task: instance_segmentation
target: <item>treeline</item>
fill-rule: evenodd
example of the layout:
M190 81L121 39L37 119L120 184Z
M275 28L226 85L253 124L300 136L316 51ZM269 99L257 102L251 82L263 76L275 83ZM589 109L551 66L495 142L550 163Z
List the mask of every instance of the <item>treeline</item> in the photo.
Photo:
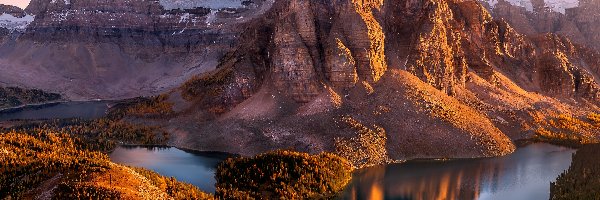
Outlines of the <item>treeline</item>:
M67 119L60 119L41 122L31 122L7 129L0 130L4 132L13 131L32 134L40 132L57 132L69 134L80 139L87 149L101 151L105 152L110 151L115 148L117 143L148 145L164 145L169 139L169 134L157 127L131 123L120 119L102 118L95 120Z
M120 119L126 117L153 118L162 117L160 118L168 117L174 114L173 107L173 103L168 101L168 95L161 95L147 98L145 97L140 97L121 101L112 107L109 111L107 118L112 119Z
M39 197L40 193L44 193L53 199L123 199L125 192L129 189L117 189L128 187L127 185L117 185L117 187L107 187L96 182L98 177L105 176L116 172L111 170L128 167L112 164L106 154L96 151L88 150L86 142L82 141L68 134L46 131L41 131L33 134L17 133L18 132L0 133L0 173L0 199L31 199ZM136 173L146 178L150 183L139 182L142 184L151 184L170 197L176 199L213 199L212 196L199 190L196 186L178 181L173 178L167 178L147 169L129 167L133 173L127 175L134 178ZM49 187L36 190L35 189L45 184L49 184ZM141 187L138 185L134 185L130 187Z
M153 171L142 168L130 167L131 168L141 175L147 178L153 185L157 187L161 190L167 193L167 194L175 199L214 199L213 196L202 191L197 187L191 184L177 181L174 177L166 177L159 174Z
M597 153L600 152L600 144L591 144L589 145L585 145L578 150L573 156L571 166L557 178L556 182L552 183L550 189L551 195L550 199L557 200L574 200L578 199L587 200L596 200L600 199L600 160Z
M48 93L41 90L33 89L25 89L14 87L0 87L0 108L6 108L19 106L25 104L35 104L47 102L60 100L62 98L60 94L52 93Z
M571 115L561 114L555 117L552 117L544 122L545 125L535 130L535 136L532 140L536 141L544 142L572 147L578 147L585 144L591 144L600 142L599 138L600 132L600 115L595 113L589 113L588 115L581 118L576 117Z
M336 197L350 181L353 168L352 164L345 159L329 153L323 153L316 155L280 150L246 158L231 158L221 163L216 172L217 190L215 196L203 192L193 185L180 182L171 177L164 177L155 172L143 168L125 167L144 177L149 181L139 184L150 184L174 199L254 199L270 199L274 198L297 199L328 199ZM107 187L94 181L101 176L107 177L107 173L118 173L113 170L123 166L112 164L106 154L88 149L88 143L66 133L43 131L28 134L13 132L0 134L0 199L27 199L39 195L38 187L49 182L54 189L51 193L53 199L121 199L124 191L117 188L128 186Z
M0 164L2 164L0 179L0 199L10 197L18 199L27 198L27 192L54 177L61 176L60 183L55 187L54 199L120 199L123 194L117 190L90 184L88 180L107 170L111 170L111 165L107 155L99 152L109 152L119 143L157 145L166 144L169 138L168 134L155 127L132 123L127 120L134 110L143 117L168 114L171 106L165 105L164 96L152 99L137 99L119 105L113 108L108 116L97 120L64 119L39 122L27 122L10 129L0 129ZM214 197L201 191L193 185L176 181L174 178L165 177L146 169L129 167L147 179L150 183L174 199L264 199L275 198L298 199L325 199L334 198L349 183L354 166L346 159L330 153L324 153L316 155L281 150L244 158L231 158L223 162L216 171L217 191ZM141 109L149 112L137 112Z
M109 160L108 156L102 153L88 150L80 146L83 142L71 137L67 134L52 132L41 131L37 133L27 134L12 132L0 134L0 170L0 198L4 199L8 197L19 199L24 192L32 189L39 185L43 182L56 176L60 176L65 180L78 180L85 179L88 174L105 170L109 168Z
M331 199L337 196L345 187L351 179L353 168L352 164L345 159L330 153L323 153L316 155L312 155L289 151L281 150L262 154L249 158L231 158L221 163L216 172L217 186L216 196L221 199Z

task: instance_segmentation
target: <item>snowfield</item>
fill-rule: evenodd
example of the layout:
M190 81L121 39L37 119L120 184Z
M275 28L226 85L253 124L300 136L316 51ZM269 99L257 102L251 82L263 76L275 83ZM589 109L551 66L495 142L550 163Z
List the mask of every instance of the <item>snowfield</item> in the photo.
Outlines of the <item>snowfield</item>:
M239 8L243 7L242 0L160 0L159 2L166 10L179 9L190 9L200 7L208 8L212 9L235 8Z
M0 15L0 27L8 29L12 31L24 31L27 27L35 18L35 16L29 15L27 15L21 18L16 17L12 15L6 13L2 13L2 15Z
M560 13L565 14L566 9L570 8L574 8L579 6L579 0L544 0L545 6L547 8L555 12L559 12ZM533 12L533 5L531 1L532 0L505 0L512 5L526 8L527 11ZM499 1L500 0L483 0L486 2L493 8Z

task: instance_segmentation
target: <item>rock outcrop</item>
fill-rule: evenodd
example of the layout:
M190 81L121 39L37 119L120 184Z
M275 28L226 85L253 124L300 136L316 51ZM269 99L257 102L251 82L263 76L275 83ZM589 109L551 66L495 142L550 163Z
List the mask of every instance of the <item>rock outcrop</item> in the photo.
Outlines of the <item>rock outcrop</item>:
M20 8L15 6L5 5L1 5L0 3L0 13L7 14L17 17L23 17L26 15L24 11Z
M181 104L181 114L174 119L185 126L165 126L177 135L173 144L195 149L227 151L244 154L254 154L272 149L293 147L298 150L313 152L337 150L360 144L364 151L387 152L385 156L373 160L400 159L419 157L473 157L505 155L515 149L512 140L531 138L536 129L545 126L544 119L557 113L579 113L584 112L568 102L584 104L595 110L599 93L597 80L599 61L594 50L574 43L569 38L555 34L529 35L521 33L505 20L493 17L482 5L475 1L407 0L363 1L340 0L336 1L304 0L276 1L271 10L262 17L247 24L243 42L224 59L218 71L230 71L228 79L221 79L221 73L209 73L198 78L181 88L189 103ZM354 139L368 131L386 134L371 145ZM211 103L205 99L236 99L225 105L220 101ZM349 126L339 121L350 117L356 124ZM234 138L225 145L215 141L224 138ZM174 90L172 100L177 102L179 91ZM195 91L195 95L186 95L185 91ZM216 82L220 89L212 91ZM365 127L358 131L350 127ZM339 144L333 141L353 141ZM354 155L345 151L344 155Z
M487 80L493 82L495 72L498 71L506 74L521 87L533 92L539 92L567 98L576 97L593 98L599 94L594 89L598 62L595 58L593 50L574 44L567 38L551 34L527 36L519 33L505 21L493 19L480 4L470 1L451 1L447 2L425 1L417 3L388 1L385 5L381 2L368 2L360 4L341 1L331 5L317 1L304 1L301 7L297 1L291 1L288 6L286 2L278 2L273 14L266 17L271 20L256 24L273 27L271 43L264 48L270 48L269 55L271 74L277 88L285 93L289 93L299 102L308 102L321 91L320 85L331 85L342 88L351 87L360 82L376 83L385 73L388 67L406 70L428 83L450 95L464 87L468 71L472 71ZM321 11L334 9L328 13L321 12L322 17L317 17L308 9L296 9L299 7ZM557 81L551 80L550 76L564 77ZM371 14L366 14L363 6L367 6ZM281 10L276 7L286 8Z

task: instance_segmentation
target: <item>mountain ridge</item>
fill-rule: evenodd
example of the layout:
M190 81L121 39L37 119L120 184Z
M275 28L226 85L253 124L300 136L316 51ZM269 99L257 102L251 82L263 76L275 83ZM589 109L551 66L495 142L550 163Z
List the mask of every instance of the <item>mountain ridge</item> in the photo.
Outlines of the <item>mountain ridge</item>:
M367 158L374 163L415 158L463 158L501 156L515 151L515 141L537 139L553 139L567 135L580 142L598 140L600 134L592 129L567 127L563 122L576 121L587 127L590 122L585 116L598 111L600 60L594 46L584 46L577 39L557 33L521 32L526 26L501 17L476 1L448 0L292 0L287 1L255 1L244 8L212 10L196 16L198 32L188 31L195 37L211 37L199 30L203 27L231 37L218 43L208 44L198 41L178 46L178 38L188 41L189 37L173 35L175 45L167 42L154 46L150 39L127 43L157 32L128 32L118 28L106 35L98 34L108 29L87 29L76 26L88 19L97 19L98 27L112 26L111 16L95 11L85 12L86 5L73 0L69 6L61 4L43 8L51 14L42 18L40 13L17 43L23 44L40 42L45 35L52 35L51 43L85 46L89 52L101 52L119 49L117 56L132 55L134 61L160 59L152 55L165 50L167 58L180 59L208 58L209 64L196 71L186 71L187 75L169 83L167 87L142 94L162 93L173 110L169 116L152 117L132 116L123 119L158 126L173 135L169 144L192 149L251 155L282 148L315 153L326 151L347 155L350 161L368 152L375 152ZM146 16L152 18L167 14L177 16L153 27L169 27L157 37L166 37L180 26L169 21L182 20L188 11L156 9L156 13ZM56 21L53 13L81 10L69 19ZM99 79L93 81L102 87L131 87L131 83L116 84ZM113 68L99 69L107 72L115 71L118 63L128 63L128 58L113 63ZM118 77L125 78L143 69L141 65ZM87 42L71 36L93 33ZM216 23L206 23L212 12L218 17ZM179 66L157 62L154 67L169 66L181 70ZM494 10L502 10L507 1L495 4ZM105 49L96 49L98 44L111 45L122 43ZM30 12L44 13L33 5ZM5 51L17 49L4 43ZM80 97L90 96L84 91L78 91ZM131 1L132 6L149 2ZM101 55L91 59L101 63ZM358 147L349 153L347 146ZM204 48L215 53L201 53ZM161 76L144 72L149 77ZM153 1L150 5L159 6L159 2ZM242 21L234 22L245 13ZM183 71L168 71L177 75ZM208 62L196 60L192 64Z

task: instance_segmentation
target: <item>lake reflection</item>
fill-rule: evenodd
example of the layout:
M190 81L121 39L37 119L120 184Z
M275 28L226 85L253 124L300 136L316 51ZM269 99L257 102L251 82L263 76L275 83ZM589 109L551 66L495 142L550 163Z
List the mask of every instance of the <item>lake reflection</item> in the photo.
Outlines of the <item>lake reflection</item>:
M342 199L404 199L425 200L438 199L442 200L465 199L508 199L512 200L549 199L550 182L555 180L557 176L569 167L572 154L576 150L545 144L533 144L518 149L515 153L505 157L447 161L413 161L405 163L371 168L359 171L355 175L351 184L344 192Z
M137 167L141 167L155 171L164 176L170 177L174 177L178 180L198 186L202 191L214 193L215 189L215 181L214 174L219 163L228 157L228 155L217 153L204 153L184 151L176 148L163 148L131 147L119 146L109 156L113 162Z

